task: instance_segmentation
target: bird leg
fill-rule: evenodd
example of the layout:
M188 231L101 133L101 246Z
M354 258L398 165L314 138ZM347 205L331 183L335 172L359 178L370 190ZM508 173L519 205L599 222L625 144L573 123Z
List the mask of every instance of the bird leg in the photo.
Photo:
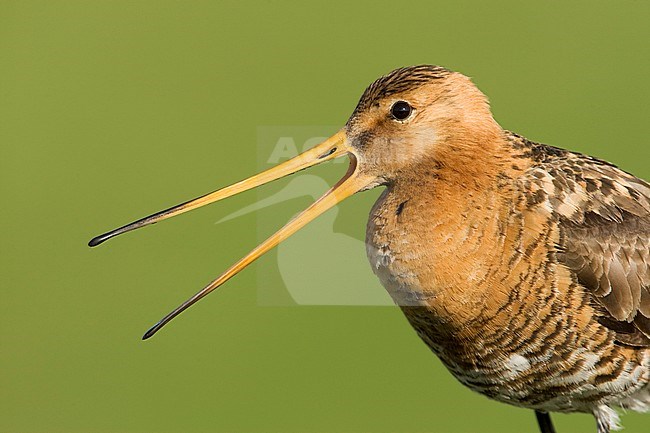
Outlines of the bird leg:
M541 433L556 433L549 413L545 412L537 411L536 409L535 413L538 424L540 428Z

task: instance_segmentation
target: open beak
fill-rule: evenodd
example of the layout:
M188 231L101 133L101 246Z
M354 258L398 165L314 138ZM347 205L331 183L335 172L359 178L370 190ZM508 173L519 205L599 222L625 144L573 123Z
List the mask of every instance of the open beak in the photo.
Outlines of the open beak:
M175 317L202 298L223 284L255 260L287 238L325 211L357 192L372 184L372 179L359 174L355 158L348 144L344 129L340 131L320 144L290 160L249 178L203 196L141 219L129 224L93 238L88 245L94 247L115 236L171 217L234 195L318 164L349 154L351 160L347 173L329 190L310 206L291 220L283 227L234 264L221 275L162 319L144 334L143 339L148 339Z

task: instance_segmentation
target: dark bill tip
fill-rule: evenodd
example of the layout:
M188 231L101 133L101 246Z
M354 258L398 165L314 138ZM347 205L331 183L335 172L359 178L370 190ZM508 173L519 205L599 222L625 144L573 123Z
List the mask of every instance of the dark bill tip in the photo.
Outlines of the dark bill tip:
M154 325L148 330L145 333L142 338L142 340L147 340L153 336L172 319L181 312L178 308L171 313L166 316Z
M142 338L142 340L146 340L150 338L156 334L163 326L171 320L170 315L169 315L162 319L145 332L145 333Z
M146 340L150 338L156 333L159 328L158 328L155 326L146 331L142 338L142 340Z
M88 246L90 247L94 247L98 245L99 245L107 240L111 237L110 234L103 234L93 238L88 242Z

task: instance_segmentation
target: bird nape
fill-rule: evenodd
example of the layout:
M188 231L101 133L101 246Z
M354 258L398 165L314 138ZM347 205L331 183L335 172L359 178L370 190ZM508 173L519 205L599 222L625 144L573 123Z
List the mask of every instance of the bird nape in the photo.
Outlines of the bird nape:
M590 412L596 419L598 433L606 433L619 427L616 407L639 411L650 411L650 184L605 161L534 142L501 128L492 116L487 99L466 76L437 66L422 65L397 69L373 82L365 91L345 126L331 138L298 156L264 172L217 191L150 216L92 239L88 245L95 246L110 238L233 195L315 165L346 155L351 159L346 175L309 207L146 332L144 339L149 338L168 322L320 214L355 193L378 186L386 187L371 211L366 232L367 252L371 267L417 333L459 381L475 391L499 401L534 410L542 433L554 432L549 412Z

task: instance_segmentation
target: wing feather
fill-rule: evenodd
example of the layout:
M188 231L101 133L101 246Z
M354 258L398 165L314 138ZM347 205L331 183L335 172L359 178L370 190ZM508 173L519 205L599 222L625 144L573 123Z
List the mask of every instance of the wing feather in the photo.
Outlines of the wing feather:
M539 144L531 144L538 163L531 168L529 180L538 184L547 193L547 204L560 225L562 234L558 252L558 260L574 272L577 279L599 306L601 323L617 332L618 339L623 343L638 346L650 346L650 184L606 162L584 155L570 152Z

